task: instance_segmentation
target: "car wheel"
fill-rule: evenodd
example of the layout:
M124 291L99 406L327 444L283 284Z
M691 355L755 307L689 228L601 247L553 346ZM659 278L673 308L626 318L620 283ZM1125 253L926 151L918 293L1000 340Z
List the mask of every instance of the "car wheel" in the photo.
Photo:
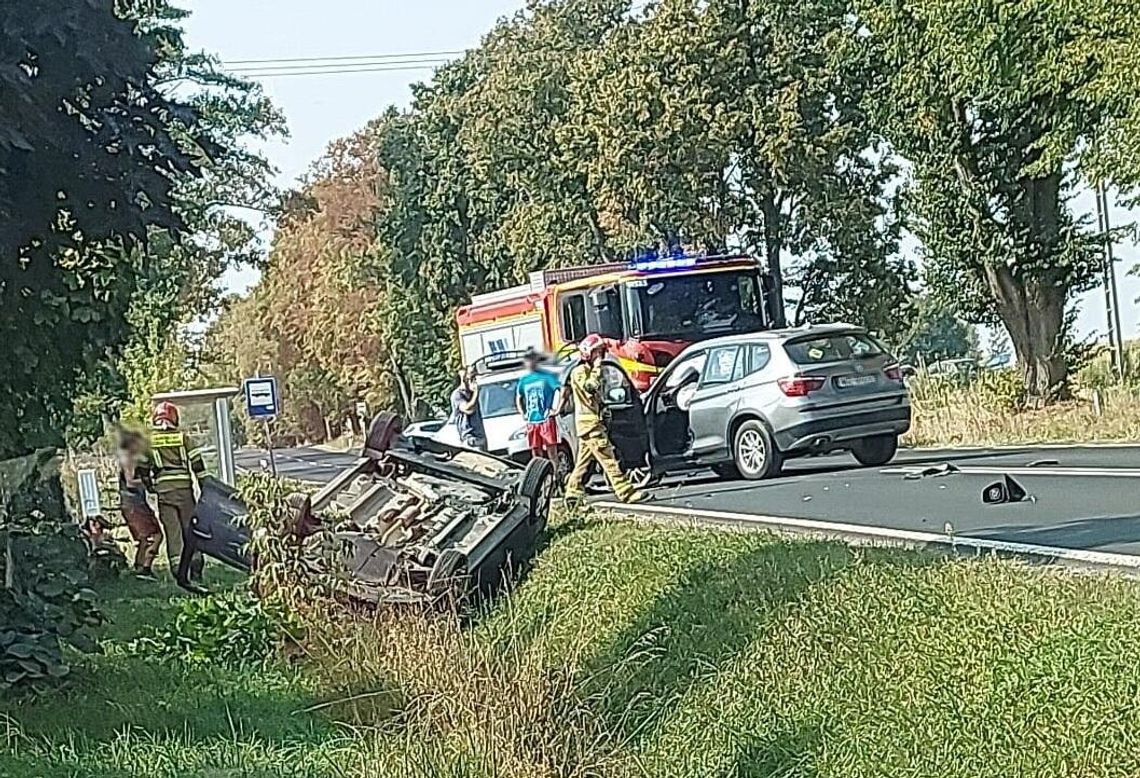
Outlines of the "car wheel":
M748 480L760 480L777 475L782 466L782 456L776 447L771 434L763 423L757 420L747 420L740 425L733 438L734 467L739 471L740 476Z
M549 515L554 483L554 469L552 463L545 458L535 457L527 464L518 491L528 509L528 520L534 528L533 532L535 539L545 529Z
M438 558L428 577L427 589L433 595L439 597L450 594L457 600L464 594L467 586L466 556L456 549L445 549Z
M396 414L389 412L381 412L375 416L370 425L365 439L364 454L372 458L379 458L386 453L400 433L403 426L402 419Z
M574 464L574 456L569 446L564 443L558 446L557 453L557 459L555 476L559 485L564 483L572 471Z
M881 466L891 461L897 453L898 445L898 439L896 435L889 434L869 437L859 440L851 449L853 456L862 466Z
M740 478L741 474L734 462L727 462L711 466L717 476L726 480L736 480Z

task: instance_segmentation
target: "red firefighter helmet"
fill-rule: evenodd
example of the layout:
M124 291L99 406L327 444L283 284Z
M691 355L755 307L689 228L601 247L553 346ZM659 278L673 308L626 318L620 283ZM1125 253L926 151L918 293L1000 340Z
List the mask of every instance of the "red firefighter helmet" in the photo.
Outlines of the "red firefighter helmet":
M590 359L597 351L607 348L604 339L596 333L592 333L585 336L578 346L579 353L582 359Z
M180 413L178 407L172 403L167 401L163 401L156 404L152 413L152 424L156 427L168 427L175 428L179 426L180 420Z

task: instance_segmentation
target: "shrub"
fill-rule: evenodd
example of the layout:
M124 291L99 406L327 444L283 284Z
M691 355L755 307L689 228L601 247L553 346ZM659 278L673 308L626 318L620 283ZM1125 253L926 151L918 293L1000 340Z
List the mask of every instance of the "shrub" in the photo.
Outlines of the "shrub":
M50 519L38 513L0 525L0 546L5 552L0 560L0 576L6 585L0 591L0 690L23 686L38 692L53 680L66 676L70 670L62 645L69 644L81 650L94 650L95 643L85 629L101 622L95 604L95 594L88 586L88 552L75 523Z
M1026 389L1023 376L1016 368L983 371L973 383L976 395L982 407L994 413L1014 413L1024 409L1026 400Z
M262 602L244 588L203 597L183 600L170 624L130 643L131 653L191 663L215 663L238 667L261 664L271 657L284 642L295 640L299 631L297 621L281 607Z
M252 532L251 550L256 560L252 581L254 590L263 600L282 605L292 612L303 615L315 610L320 610L332 595L333 588L330 582L315 574L305 562L302 555L302 543L294 534L297 512L290 496L299 494L302 487L299 483L277 479L267 474L252 473L245 476L239 484L239 492L248 509L247 519Z

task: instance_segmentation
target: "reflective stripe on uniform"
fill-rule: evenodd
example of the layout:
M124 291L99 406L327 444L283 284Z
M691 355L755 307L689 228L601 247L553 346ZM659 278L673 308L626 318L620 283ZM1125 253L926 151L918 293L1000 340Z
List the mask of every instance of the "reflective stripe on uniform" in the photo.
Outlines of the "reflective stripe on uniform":
M183 446L185 442L184 434L180 431L156 431L152 433L151 444L153 448L179 448Z

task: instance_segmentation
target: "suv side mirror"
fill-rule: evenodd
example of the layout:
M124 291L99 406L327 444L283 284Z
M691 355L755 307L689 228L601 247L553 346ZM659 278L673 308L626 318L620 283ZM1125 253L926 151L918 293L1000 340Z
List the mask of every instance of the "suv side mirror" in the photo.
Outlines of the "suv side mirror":
M610 388L607 392L606 396L609 403L616 404L625 404L629 402L628 392L624 386L616 386Z
M918 374L916 369L913 365L907 364L903 364L901 368L902 375L906 377L913 377Z

